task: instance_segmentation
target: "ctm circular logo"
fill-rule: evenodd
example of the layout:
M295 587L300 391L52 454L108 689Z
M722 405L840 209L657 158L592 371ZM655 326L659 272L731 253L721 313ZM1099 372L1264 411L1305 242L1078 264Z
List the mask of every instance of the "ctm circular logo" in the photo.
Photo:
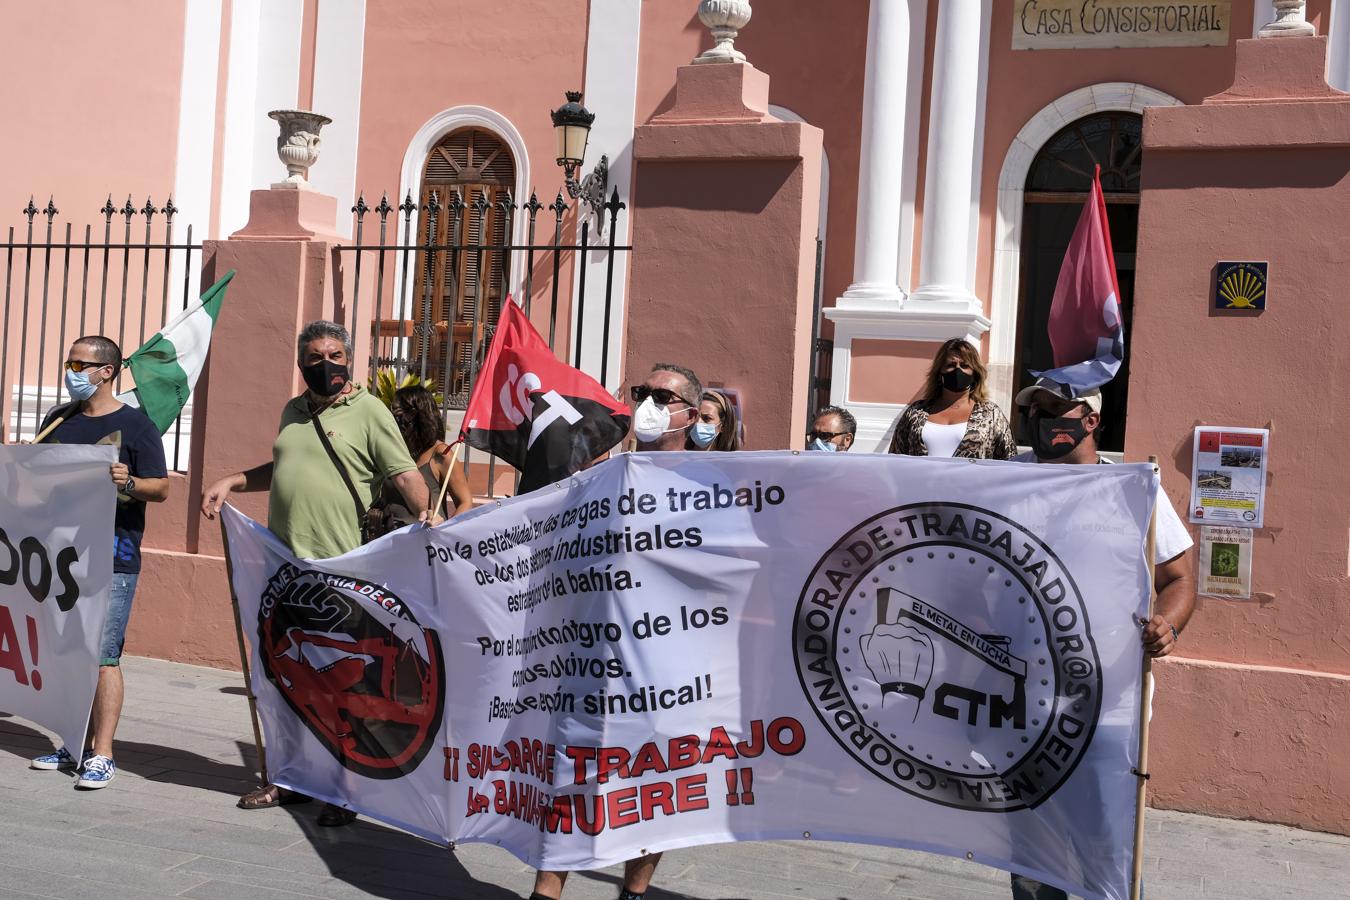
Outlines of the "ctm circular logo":
M1023 526L991 511L965 504L925 503L897 507L863 522L837 542L818 562L798 599L793 632L795 660L802 688L826 729L850 755L878 777L911 794L938 804L976 811L1006 812L1038 806L1069 777L1091 741L1102 700L1100 664L1078 587L1050 548Z
M403 602L385 587L355 578L302 569L286 563L271 577L261 599L258 629L260 657L267 677L323 746L348 770L373 778L397 778L414 770L438 739L444 703L445 677L443 659L436 632L420 627Z

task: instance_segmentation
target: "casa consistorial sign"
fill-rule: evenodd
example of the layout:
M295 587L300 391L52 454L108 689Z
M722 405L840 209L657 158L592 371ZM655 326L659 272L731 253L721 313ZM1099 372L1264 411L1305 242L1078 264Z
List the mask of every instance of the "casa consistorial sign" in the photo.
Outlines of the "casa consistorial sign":
M1012 50L1205 46L1223 46L1229 42L1231 0L1220 2L1160 2L1156 0L1017 0L1013 3Z

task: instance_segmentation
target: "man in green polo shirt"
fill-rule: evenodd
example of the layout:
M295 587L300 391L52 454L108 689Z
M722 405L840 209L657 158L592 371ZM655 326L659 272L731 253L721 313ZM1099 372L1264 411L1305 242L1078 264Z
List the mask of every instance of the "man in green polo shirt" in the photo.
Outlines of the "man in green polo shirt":
M203 495L202 512L212 520L231 492L269 491L268 526L299 558L320 559L341 555L361 545L360 517L379 495L382 483L391 479L412 511L430 509L427 485L410 456L394 418L384 404L351 379L352 342L345 327L321 319L304 326L297 341L298 363L308 391L288 402L283 410L271 462L219 479ZM240 798L239 807L247 809L266 808L310 799L269 784ZM319 816L320 825L343 825L355 818L355 813L330 805ZM436 525L441 517L423 512L422 519Z

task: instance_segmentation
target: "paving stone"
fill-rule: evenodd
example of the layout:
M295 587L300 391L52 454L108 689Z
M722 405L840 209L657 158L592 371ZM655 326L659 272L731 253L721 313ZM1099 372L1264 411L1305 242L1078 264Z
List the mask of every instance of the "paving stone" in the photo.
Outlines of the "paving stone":
M451 851L365 818L347 829L318 828L319 803L262 811L238 810L235 797L256 784L252 729L237 673L127 657L127 707L115 746L121 772L112 787L99 792L76 792L70 774L29 771L28 758L53 747L53 736L32 724L0 713L0 806L8 815L0 830L0 898L162 897L358 900L365 897L503 900L529 895L534 870L493 844L465 844ZM701 846L669 852L647 900L780 900L808 897L814 900L980 900L1009 897L1007 874L959 859L882 846L801 840ZM1350 837L1150 809L1146 823L1146 883L1148 900L1251 900L1286 897L1350 900ZM567 900L613 900L621 883L622 866L575 874L568 881ZM831 789L827 778L816 788L823 794Z

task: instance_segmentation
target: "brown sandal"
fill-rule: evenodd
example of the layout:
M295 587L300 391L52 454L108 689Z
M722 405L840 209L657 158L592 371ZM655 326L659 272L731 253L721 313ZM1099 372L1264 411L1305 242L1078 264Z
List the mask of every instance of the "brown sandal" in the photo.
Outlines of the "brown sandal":
M307 795L281 788L273 784L263 786L240 797L237 802L238 808L249 810L263 809L307 803L312 799Z
M326 827L337 827L349 825L357 818L357 813L330 803L325 805L317 818L317 824Z

